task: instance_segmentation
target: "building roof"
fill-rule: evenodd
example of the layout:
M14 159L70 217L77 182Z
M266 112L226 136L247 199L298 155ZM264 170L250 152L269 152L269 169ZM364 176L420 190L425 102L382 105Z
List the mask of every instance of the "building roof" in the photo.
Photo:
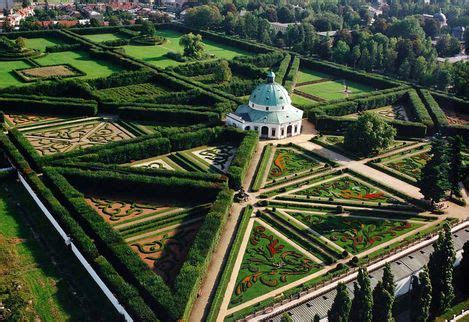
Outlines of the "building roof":
M265 110L265 107L270 107L270 110L282 110L287 106L291 105L291 100L288 91L281 85L275 82L275 75L272 71L267 74L267 82L263 84L258 85L254 90L251 95L249 99L249 106L254 108L258 107Z
M254 109L247 105L241 105L235 110L234 114L240 117L247 122L259 123L268 124L283 124L298 121L302 119L303 111L292 106L285 110L277 111L266 111Z
M447 19L446 16L442 13L441 8L439 12L434 14L433 17L435 19L439 20L441 22L446 22Z

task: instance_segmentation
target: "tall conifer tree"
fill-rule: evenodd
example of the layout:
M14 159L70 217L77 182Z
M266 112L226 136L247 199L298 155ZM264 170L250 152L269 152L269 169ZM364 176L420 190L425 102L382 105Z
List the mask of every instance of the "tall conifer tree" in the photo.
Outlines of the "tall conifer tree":
M352 301L352 305L349 318L349 321L354 322L372 322L372 312L373 300L369 276L367 272L364 268L360 268L358 273L357 282L354 283L354 297Z

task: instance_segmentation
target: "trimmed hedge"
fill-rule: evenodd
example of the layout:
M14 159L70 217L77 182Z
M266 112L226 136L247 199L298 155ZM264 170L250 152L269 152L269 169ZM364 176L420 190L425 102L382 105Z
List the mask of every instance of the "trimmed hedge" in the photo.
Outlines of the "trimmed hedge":
M59 115L82 116L93 116L97 114L97 101L80 99L76 100L49 97L45 96L25 96L19 95L15 96L3 95L0 94L0 105L4 112L30 113L35 114Z
M245 179L248 168L253 155L256 150L259 139L258 133L254 131L247 131L238 148L231 164L228 169L228 173L230 180L230 187L236 190L240 189L242 186L244 178Z
M220 191L223 186L204 182L170 178L159 178L130 175L123 175L110 172L93 172L69 169L58 169L59 173L47 177L54 186L54 192L61 196L63 202L77 217L88 232L95 240L97 245L105 251L106 255L126 277L136 284L152 308L161 314L163 319L187 319L195 299L203 277L211 258L212 253L227 217L231 204L233 192L225 189ZM115 231L87 205L82 194L68 184L66 178L76 185L82 185L86 188L100 191L103 184L114 188L115 192L124 191L128 192L131 184L131 192L140 195L149 194L154 197L154 193L168 195L176 192L193 197L216 198L197 235L172 289L167 285L161 277L153 273L148 267L127 245L119 234Z
M413 89L412 89L408 91L407 96L409 100L412 111L414 115L418 122L423 123L430 130L428 131L433 131L433 127L434 125L431 117L422 101L415 90Z
M419 92L420 96L433 120L438 130L446 127L449 125L445 114L441 109L439 105L435 100L432 95L428 90L419 90Z
M138 120L159 122L164 124L166 123L187 124L202 123L215 124L220 122L220 116L218 113L210 112L203 112L185 109L152 108L148 108L132 106L122 106L117 109L119 117L123 119Z
M50 46L46 46L45 48L45 52L50 53L68 51L78 50L82 49L83 45L82 43L77 43L73 44L69 44Z

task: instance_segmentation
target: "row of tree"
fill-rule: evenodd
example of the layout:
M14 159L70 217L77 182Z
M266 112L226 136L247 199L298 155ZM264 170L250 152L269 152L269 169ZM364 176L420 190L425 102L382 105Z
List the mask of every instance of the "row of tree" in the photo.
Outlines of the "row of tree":
M462 151L464 147L464 140L460 135L446 139L438 137L433 139L430 153L433 157L423 166L421 177L418 182L421 192L427 200L431 200L432 205L441 201L446 197L448 191L453 195L460 196L460 191L459 182L464 179L463 176L467 175L462 162Z
M433 245L434 249L426 266L421 270L419 274L412 277L412 287L410 297L412 302L409 312L411 321L422 322L429 321L431 316L438 316L448 310L453 304L455 297L454 281L456 272L454 268L455 256L454 244L450 227L446 225ZM359 268L357 279L354 283L353 299L350 299L350 294L345 284L339 283L337 287L337 293L328 315L329 322L389 322L394 321L393 314L393 308L395 300L395 288L394 279L389 262L384 266L383 277L372 290L369 276L365 268ZM465 282L469 276L469 242L466 242L463 249L463 257L459 267L460 292L463 298L469 294L469 286Z

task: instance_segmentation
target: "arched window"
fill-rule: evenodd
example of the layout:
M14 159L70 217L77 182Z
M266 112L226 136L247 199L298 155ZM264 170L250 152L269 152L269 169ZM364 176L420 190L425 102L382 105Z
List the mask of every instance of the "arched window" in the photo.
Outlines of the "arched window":
M266 111L269 111L269 107L267 105L266 107Z

